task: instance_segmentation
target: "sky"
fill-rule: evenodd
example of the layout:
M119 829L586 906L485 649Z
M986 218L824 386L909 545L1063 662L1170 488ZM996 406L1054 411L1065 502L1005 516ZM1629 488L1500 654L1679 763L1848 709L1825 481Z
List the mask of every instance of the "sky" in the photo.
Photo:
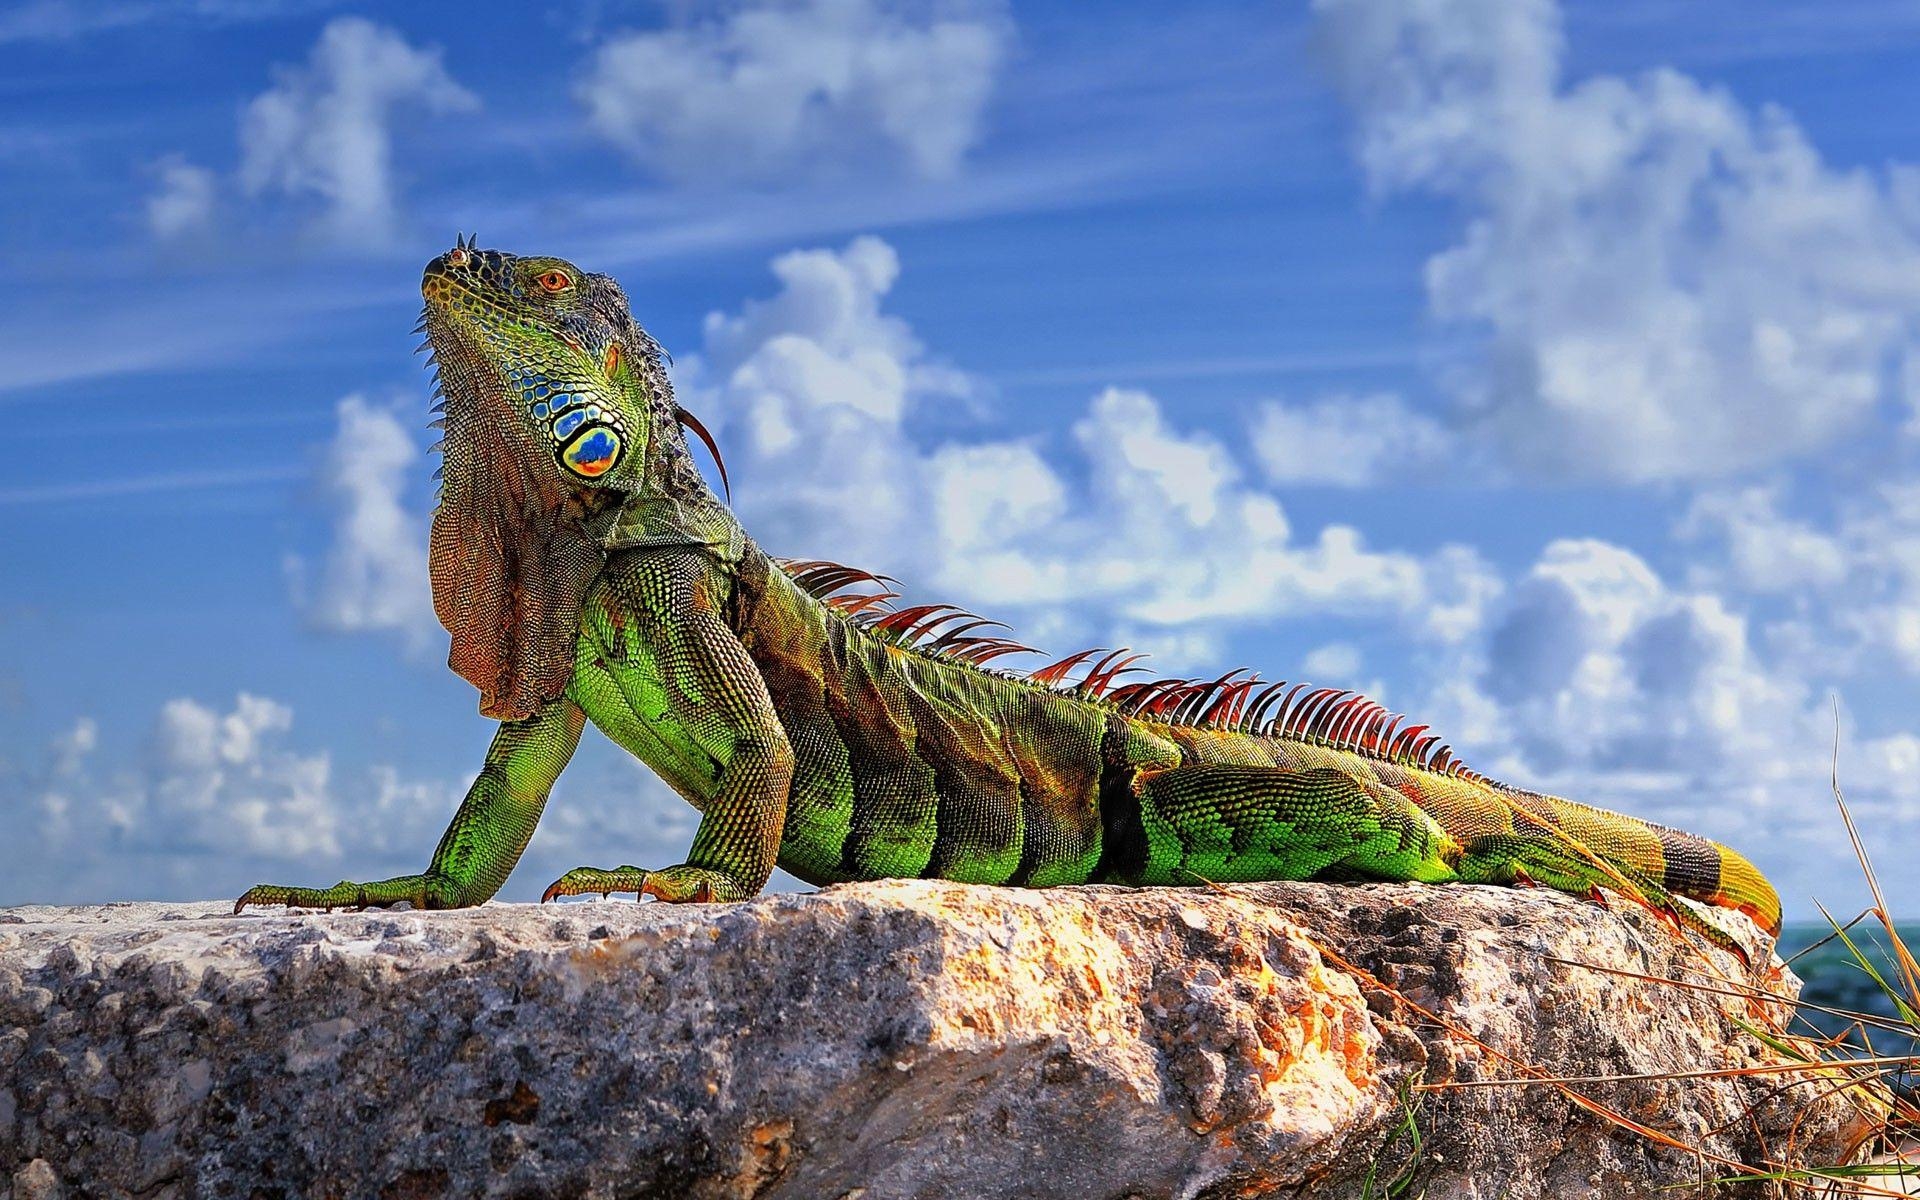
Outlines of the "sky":
M873 0L352 6L320 0L22 0L0 14L0 577L0 903L232 897L250 885L380 878L421 869L490 739L472 689L450 673L426 592L425 531L433 500L429 382L413 349L419 268L464 231L489 248L561 256L621 280L642 323L672 351L678 395L720 438L743 522L772 553L847 560L1012 623L1024 641L1058 651L1131 644L1165 674L1215 676L1232 666L1364 691L1440 731L1481 772L1708 834L1745 850L1780 884L1790 920L1854 912L1868 899L1829 786L1835 772L1899 913L1920 915L1920 628L1920 138L1920 4L1386 0L1166 5ZM633 760L590 732L504 897L527 900L571 866L680 862L698 816Z

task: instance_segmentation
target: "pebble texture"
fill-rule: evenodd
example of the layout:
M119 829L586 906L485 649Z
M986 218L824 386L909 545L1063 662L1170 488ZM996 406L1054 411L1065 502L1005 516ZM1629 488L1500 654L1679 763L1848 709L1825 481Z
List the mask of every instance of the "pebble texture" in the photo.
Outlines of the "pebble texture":
M822 1198L1354 1196L1402 1175L1430 1199L1702 1195L1723 1166L1611 1126L1546 1084L1409 1092L1412 1085L1511 1077L1519 1069L1467 1039L1555 1075L1584 1076L1708 1070L1773 1061L1731 1021L1762 1019L1750 1003L1612 975L1555 959L1667 977L1741 976L1732 957L1681 948L1657 921L1539 890L1393 885L1267 884L1203 890L1068 888L1039 892L900 880L724 905L495 905L452 913L225 914L226 904L137 904L0 910L0 1195L187 1197L735 1197ZM1821 1076L1584 1083L1582 1094L1718 1157L1837 1160L1860 1130L1855 1107ZM1411 1095L1424 1145L1397 1137Z

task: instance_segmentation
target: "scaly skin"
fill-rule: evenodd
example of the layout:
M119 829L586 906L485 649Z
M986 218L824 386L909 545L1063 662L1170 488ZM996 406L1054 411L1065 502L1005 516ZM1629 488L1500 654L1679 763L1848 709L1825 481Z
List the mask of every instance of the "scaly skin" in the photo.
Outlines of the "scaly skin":
M1112 658L1067 684L1068 663L1023 678L982 665L1017 646L949 624L967 615L930 606L893 613L846 587L875 577L823 563L782 564L762 553L693 469L657 346L633 323L617 284L556 259L516 257L462 245L427 266L425 323L446 394L446 480L430 553L437 611L452 635L451 665L480 689L482 712L502 720L485 765L423 875L322 889L256 886L235 905L460 907L485 902L509 876L587 720L637 756L704 814L686 862L660 870L579 867L554 883L545 896L638 891L668 901L738 901L760 891L776 863L810 883L912 876L1030 887L1103 881L1135 885L1325 878L1544 885L1599 899L1612 892L1655 907L1726 945L1718 925L1672 897L1743 910L1777 932L1779 899L1744 857L1705 838L1485 780L1357 697L1254 693L1250 679L1120 685Z

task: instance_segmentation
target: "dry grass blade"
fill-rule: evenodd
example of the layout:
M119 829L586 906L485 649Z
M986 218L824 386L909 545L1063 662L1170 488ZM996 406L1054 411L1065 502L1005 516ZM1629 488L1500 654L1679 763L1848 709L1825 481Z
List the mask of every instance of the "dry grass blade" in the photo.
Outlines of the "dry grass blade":
M1573 1104L1620 1128L1628 1130L1654 1142L1713 1163L1735 1173L1737 1179L1748 1180L1762 1178L1762 1170L1710 1151L1640 1122L1532 1066L1489 1045L1471 1032L1420 1004L1366 970L1313 939L1309 938L1321 955L1334 965L1387 994L1460 1040L1479 1049L1489 1057L1520 1073L1521 1078L1497 1081L1509 1087L1537 1082L1552 1086ZM1442 1090L1446 1085L1421 1084L1415 1090L1427 1091Z
M1676 1080L1746 1077L1808 1072L1812 1068L1839 1065L1851 1067L1868 1067L1882 1065L1906 1065L1912 1060L1907 1056L1881 1056L1865 1058L1850 1058L1839 1064L1809 1060L1749 1066L1694 1070L1579 1076L1559 1076L1531 1075L1519 1078L1464 1080L1417 1085L1417 1090L1432 1091L1511 1086L1597 1084L1601 1083L1660 1082Z
M1798 1000L1789 1002L1779 995L1757 988L1730 982L1727 986L1719 987L1693 980L1686 980L1583 962L1546 954L1542 960L1557 964L1639 981L1667 985L1702 994L1722 996L1769 1004L1790 1005L1797 1010L1807 1010L1895 1033L1912 1033L1912 1027L1895 1019Z
M1910 1001L1920 1000L1920 967L1900 936L1887 905L1869 855L1838 781L1839 736L1840 732L1838 699L1837 694L1833 699L1835 723L1832 757L1830 765L1830 787L1860 866L1874 901L1874 912L1886 930L1893 956L1900 971L1905 992ZM1916 1006L1908 1003L1909 1012Z

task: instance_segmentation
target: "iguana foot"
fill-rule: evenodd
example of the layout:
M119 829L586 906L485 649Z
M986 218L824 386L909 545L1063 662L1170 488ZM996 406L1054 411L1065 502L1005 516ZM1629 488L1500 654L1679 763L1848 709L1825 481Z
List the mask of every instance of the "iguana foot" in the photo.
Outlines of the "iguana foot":
M238 914L249 905L283 905L293 908L318 908L329 912L336 908L362 910L371 907L386 907L407 901L416 909L443 909L463 906L458 886L444 876L421 874L368 883L341 882L324 889L261 884L250 889L235 902L234 913Z
M543 903L565 896L597 893L603 897L618 892L633 892L670 903L727 901L747 898L746 890L735 880L721 872L684 864L655 872L627 865L613 870L584 867L571 870L548 887L542 897Z
M595 894L605 897L617 892L642 892L650 872L630 865L612 870L584 867L571 870L548 886L540 899L543 904L564 896Z

